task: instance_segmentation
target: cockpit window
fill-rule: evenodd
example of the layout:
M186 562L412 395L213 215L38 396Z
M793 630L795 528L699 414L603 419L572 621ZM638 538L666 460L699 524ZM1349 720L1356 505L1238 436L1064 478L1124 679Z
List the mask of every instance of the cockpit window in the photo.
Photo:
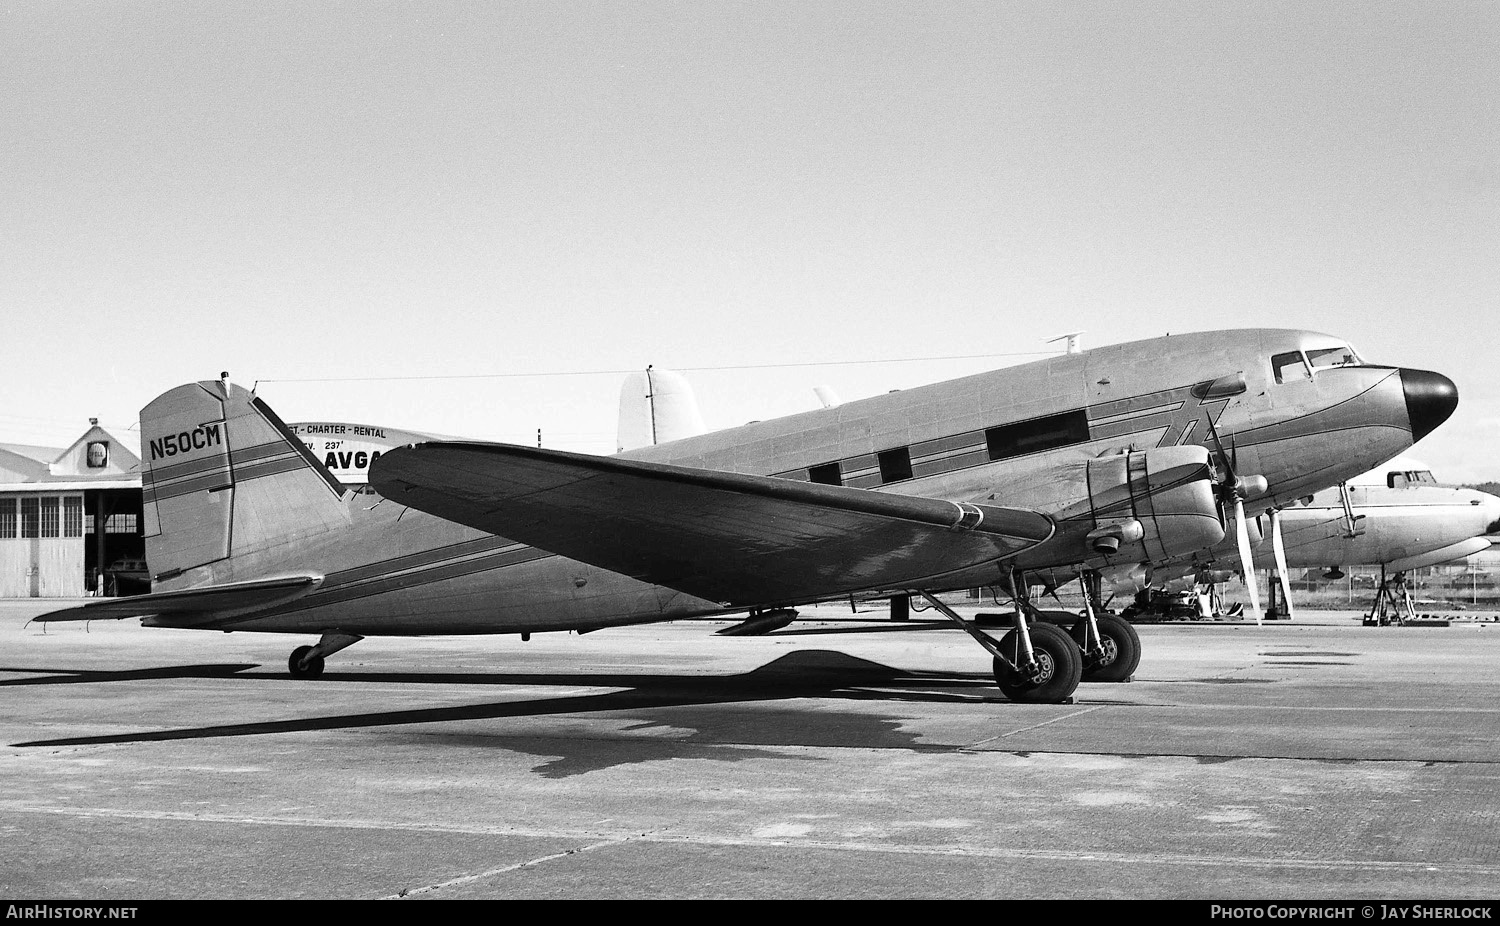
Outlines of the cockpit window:
M1275 381L1279 383L1293 382L1311 379L1312 375L1312 370L1307 364L1301 352L1289 352L1272 356L1272 365Z
M1347 346L1315 349L1307 351L1307 358L1314 369L1343 366L1357 365L1360 361L1353 349Z
M1387 485L1391 488L1402 488L1416 484L1436 485L1437 481L1430 470L1408 470L1404 471L1392 471L1387 473Z
M1343 366L1358 365L1362 363L1356 352L1350 346L1343 346L1311 349L1306 352L1290 352L1274 355L1272 361L1275 382L1282 383L1310 380L1317 370Z

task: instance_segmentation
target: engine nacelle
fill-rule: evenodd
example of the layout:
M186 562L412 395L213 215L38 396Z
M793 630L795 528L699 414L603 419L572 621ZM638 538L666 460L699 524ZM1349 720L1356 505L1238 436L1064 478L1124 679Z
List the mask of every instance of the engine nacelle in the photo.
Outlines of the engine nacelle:
M1126 596L1133 595L1150 585L1150 573L1144 564L1134 563L1106 567L1100 571L1102 582L1116 595Z
M1101 568L1126 562L1163 562L1214 546L1226 536L1214 490L1207 449L1193 445L1152 449L1090 460L1087 467L1088 507L1075 515L1087 527L1084 550L1079 551L1090 566Z
M1050 515L1058 526L1051 539L1009 561L1022 569L1062 570L1074 575L1078 566L1098 570L1134 564L1165 564L1219 544L1225 536L1206 448L1190 445L1149 449L1049 466L976 500L985 502L1030 497L1029 506Z
M1195 576L1195 581L1202 584L1222 584L1240 576L1238 572L1232 569L1216 568L1203 568L1198 570Z

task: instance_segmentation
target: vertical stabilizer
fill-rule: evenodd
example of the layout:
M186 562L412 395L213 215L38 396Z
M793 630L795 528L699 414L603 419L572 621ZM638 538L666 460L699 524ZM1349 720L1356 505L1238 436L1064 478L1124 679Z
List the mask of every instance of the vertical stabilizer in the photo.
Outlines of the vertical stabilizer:
M700 413L692 387L682 375L669 370L659 370L649 367L644 372L629 374L622 385L616 449L621 452L672 441L701 434L707 430Z
M157 579L166 579L192 568L267 549L349 523L341 486L265 404L247 390L224 380L183 385L160 396L141 411L144 514L148 566Z

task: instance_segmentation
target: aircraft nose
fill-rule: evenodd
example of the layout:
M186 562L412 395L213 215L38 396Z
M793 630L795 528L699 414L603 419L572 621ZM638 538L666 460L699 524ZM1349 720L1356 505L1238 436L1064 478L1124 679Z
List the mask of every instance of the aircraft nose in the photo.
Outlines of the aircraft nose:
M1482 493L1482 505L1487 523L1485 530L1486 535L1500 533L1500 498L1488 493Z
M1421 439L1448 419L1456 407L1458 400L1457 387L1449 378L1436 372L1403 368L1400 372L1414 442Z

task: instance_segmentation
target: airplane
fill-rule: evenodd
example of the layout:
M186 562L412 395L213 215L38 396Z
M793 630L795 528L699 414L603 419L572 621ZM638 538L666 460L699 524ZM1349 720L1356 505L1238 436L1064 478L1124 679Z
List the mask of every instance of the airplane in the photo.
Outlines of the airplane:
M1393 606L1413 612L1404 579L1406 570L1457 560L1491 546L1482 535L1500 530L1500 498L1482 492L1439 484L1425 464L1407 457L1399 457L1335 487L1304 497L1285 509L1271 509L1248 520L1255 569L1270 570L1268 619L1291 619L1294 611L1288 568L1326 567L1336 573L1340 564L1380 565L1382 574L1369 622L1380 623L1376 615ZM1114 593L1133 595L1137 601L1121 613L1130 621L1159 615L1198 619L1224 617L1218 587L1243 570L1232 535L1211 549L1194 554L1190 563L1142 564L1113 573ZM632 449L707 432L692 386L677 372L650 367L627 377L620 391L619 449ZM794 610L759 616L717 632L724 635L756 635L787 627L796 616ZM1033 572L1033 585L1050 591L1075 577L1065 571L1061 575ZM814 390L823 408L839 403L830 388L821 385ZM1049 343L1066 339L1069 354L1080 351L1079 331L1049 339ZM1093 606L1103 608L1102 583L1084 585ZM1071 626L1077 614L1054 610L1042 615ZM900 621L909 611L899 599L892 601L893 616ZM1252 596L1252 613L1260 617L1258 596Z
M1342 339L1305 330L1245 329L1173 335L1102 347L604 456L495 443L428 440L386 452L369 467L375 499L344 488L260 397L223 377L168 389L141 412L145 535L154 591L130 598L96 600L40 616L43 621L140 617L144 626L318 634L319 642L294 649L287 664L294 678L318 677L327 657L369 635L478 634L578 631L705 616L767 612L879 590L922 596L991 654L996 685L1011 701L1069 702L1082 679L1119 681L1118 668L1139 662L1139 641L1128 622L1090 611L1071 632L1030 618L1033 607L1018 593L1012 629L997 642L935 597L938 592L1002 582L1021 590L1026 569L1098 569L1183 556L1221 541L1227 512L1284 505L1399 454L1452 415L1457 387L1440 373L1367 363Z
M1492 546L1486 535L1500 531L1500 498L1485 492L1439 483L1428 466L1408 457L1398 457L1377 468L1250 521L1254 568L1272 571L1272 612L1279 617L1292 618L1293 608L1287 575L1289 569L1323 568L1328 578L1342 578L1344 566L1380 566L1381 577L1367 623L1388 623L1387 610L1393 605L1413 616L1404 580L1408 570L1457 561ZM1187 564L1156 569L1153 583L1170 590L1185 581L1212 586L1227 580L1239 564L1223 562L1236 554L1223 543ZM1281 556L1261 541L1278 530L1282 536ZM1280 607L1274 604L1278 587L1282 590ZM1202 597L1215 599L1212 590ZM1216 616L1199 612L1200 617Z

